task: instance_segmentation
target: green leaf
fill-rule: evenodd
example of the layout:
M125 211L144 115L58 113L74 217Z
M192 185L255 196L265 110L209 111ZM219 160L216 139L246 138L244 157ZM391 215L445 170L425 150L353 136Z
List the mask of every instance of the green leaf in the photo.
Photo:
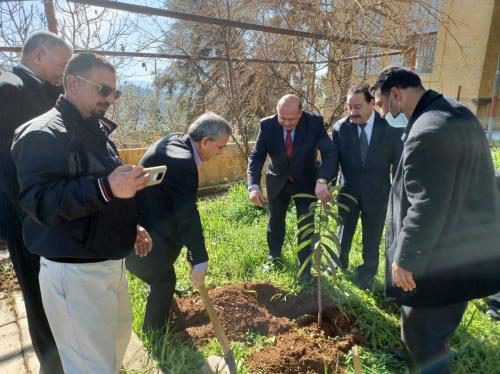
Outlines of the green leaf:
M339 266L340 266L340 260L336 253L327 245L323 243L322 242L322 246L326 251L333 261L334 262ZM326 258L328 259L327 255Z
M348 212L351 210L347 205L340 203L337 202L336 205L341 208Z
M318 198L314 195L304 193L301 193L293 195L292 196L293 199L300 198L311 198L316 199Z
M334 244L340 251L341 245L341 244L339 240L336 235L333 235L330 233L326 234L324 234L324 236L334 243Z
M312 234L313 232L314 234L314 227L310 227L310 228L304 231L301 237L304 238L305 238Z
M295 238L297 238L300 234L302 232L308 228L312 226L314 226L314 222L312 222L307 224L306 224L302 226L297 230L295 234Z
M306 259L302 265L300 267L297 274L300 278L300 276L304 271L304 270L309 263L311 262L313 253L311 253Z
M353 196L346 193L342 193L344 192L338 194L341 195L342 195L350 199L355 203L358 204L358 203L357 199L353 197Z
M302 242L298 245L296 246L295 251L298 252L304 248L311 244L311 239L307 239L309 240L306 240Z
M302 214L298 220L297 219L297 224L301 223L301 222L310 217L314 215L314 212L311 212L307 213L303 215Z

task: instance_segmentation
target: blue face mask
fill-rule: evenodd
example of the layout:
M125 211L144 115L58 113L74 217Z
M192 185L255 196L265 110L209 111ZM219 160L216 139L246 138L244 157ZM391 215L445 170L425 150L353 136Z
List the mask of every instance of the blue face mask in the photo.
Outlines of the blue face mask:
M399 114L395 117L392 115L391 110L391 99L389 96L389 112L386 116L385 119L391 127L398 128L404 128L408 125L408 120L403 112L401 112L400 103L399 104Z

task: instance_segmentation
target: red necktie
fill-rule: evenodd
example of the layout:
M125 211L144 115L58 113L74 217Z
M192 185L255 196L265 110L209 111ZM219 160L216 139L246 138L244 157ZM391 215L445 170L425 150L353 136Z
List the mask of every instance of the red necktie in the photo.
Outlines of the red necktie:
M286 153L288 159L290 160L292 155L293 145L292 137L291 134L292 130L286 130L287 132L285 143Z

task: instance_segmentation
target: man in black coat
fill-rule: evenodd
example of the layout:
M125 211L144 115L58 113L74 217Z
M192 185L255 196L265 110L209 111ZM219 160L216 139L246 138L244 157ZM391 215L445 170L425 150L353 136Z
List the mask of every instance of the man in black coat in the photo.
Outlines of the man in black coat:
M200 217L197 207L198 167L201 163L221 154L232 132L230 125L221 117L213 113L206 113L192 123L186 135L178 133L169 135L150 146L141 162L144 167L167 165L167 171L161 183L139 193L140 223L150 234L153 240L153 251L148 257L142 258L133 254L127 258L126 264L129 271L147 283L150 291L147 301L142 331L157 330L164 331L171 307L176 281L174 264L183 246L187 247L187 258L192 268L191 277L192 283L196 287L203 283L208 266L208 259Z
M374 101L367 84L360 84L352 87L347 94L348 112L348 117L339 120L333 127L332 136L335 147L338 152L338 156L341 172L340 184L341 188L340 192L347 194L356 199L357 203L345 195L339 195L339 202L348 207L349 211L339 208L339 213L343 221L339 228L339 238L341 243L340 258L342 268L347 269L352 241L360 214L362 223L362 250L363 264L357 268L357 284L364 289L370 287L378 269L379 257L379 247L385 221L388 197L391 184L391 169L394 174L400 160L403 144L401 140L402 131L389 126L374 109Z
M123 165L115 146L108 137L117 125L104 118L106 111L121 94L116 88L116 73L114 67L101 56L83 52L74 55L68 62L64 75L65 95L60 97L55 108L27 122L16 130L11 151L15 163L19 187L19 203L26 215L23 220L23 237L27 250L40 256L40 290L44 309L57 345L65 373L119 373L132 330L132 315L129 298L124 259L135 248L140 255L147 255L151 247L151 240L146 231L137 225L136 192L146 186L149 177L141 166Z
M493 294L500 290L500 232L496 199L495 173L491 155L484 132L478 119L463 105L432 90L425 90L418 75L406 68L390 67L381 72L372 88L376 103L381 109L381 114L391 124L407 124L403 137L404 147L401 161L396 173L389 199L386 239L386 296L401 305L401 337L408 351L410 367L414 370L423 370L427 373L449 373L450 357L448 343L464 314L468 300Z
M6 238L11 259L23 296L26 309L28 326L34 350L40 363L42 372L49 373L63 372L57 350L42 304L38 279L40 257L27 251L23 242L21 231L22 214L18 201L18 187L15 168L10 151L14 130L25 122L38 116L54 107L57 97L54 92L61 92L62 77L66 63L71 54L71 48L57 35L46 32L39 32L32 35L25 43L20 64L14 67L12 72L0 71L0 237Z
M254 147L249 158L249 163L247 172L250 198L254 205L263 207L264 199L260 186L262 169L267 156L271 158L266 176L266 188L269 201L270 215L267 228L267 240L269 248L271 261L277 262L280 257L285 234L285 222L286 212L292 195L300 193L314 194L322 201L327 201L332 197L327 185L334 176L334 167L337 161L334 147L326 132L322 117L303 111L299 98L294 95L286 95L278 101L276 115L262 119L260 123L260 130ZM298 217L309 212L309 205L315 200L307 198L295 198ZM298 252L299 264L303 264L312 252L309 245ZM305 282L310 280L310 265L304 270L302 278ZM321 164L318 168L317 152L319 148L321 156ZM301 220L299 228L312 220ZM307 240L307 237L300 237L299 242Z

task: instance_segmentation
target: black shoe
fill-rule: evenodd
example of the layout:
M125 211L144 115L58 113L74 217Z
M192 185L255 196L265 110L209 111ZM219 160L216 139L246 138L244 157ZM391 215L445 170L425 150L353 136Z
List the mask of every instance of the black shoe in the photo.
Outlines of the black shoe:
M282 271L284 268L284 264L281 258L282 257L279 257L269 256L267 261L264 263L263 268L264 272L268 272L272 269L278 271Z
M391 355L399 361L403 362L407 362L408 358L406 350L402 349L394 348L390 348L390 351Z
M363 290L367 290L372 289L373 285L373 279L368 279L363 277L357 276L354 281L354 284L359 288Z

